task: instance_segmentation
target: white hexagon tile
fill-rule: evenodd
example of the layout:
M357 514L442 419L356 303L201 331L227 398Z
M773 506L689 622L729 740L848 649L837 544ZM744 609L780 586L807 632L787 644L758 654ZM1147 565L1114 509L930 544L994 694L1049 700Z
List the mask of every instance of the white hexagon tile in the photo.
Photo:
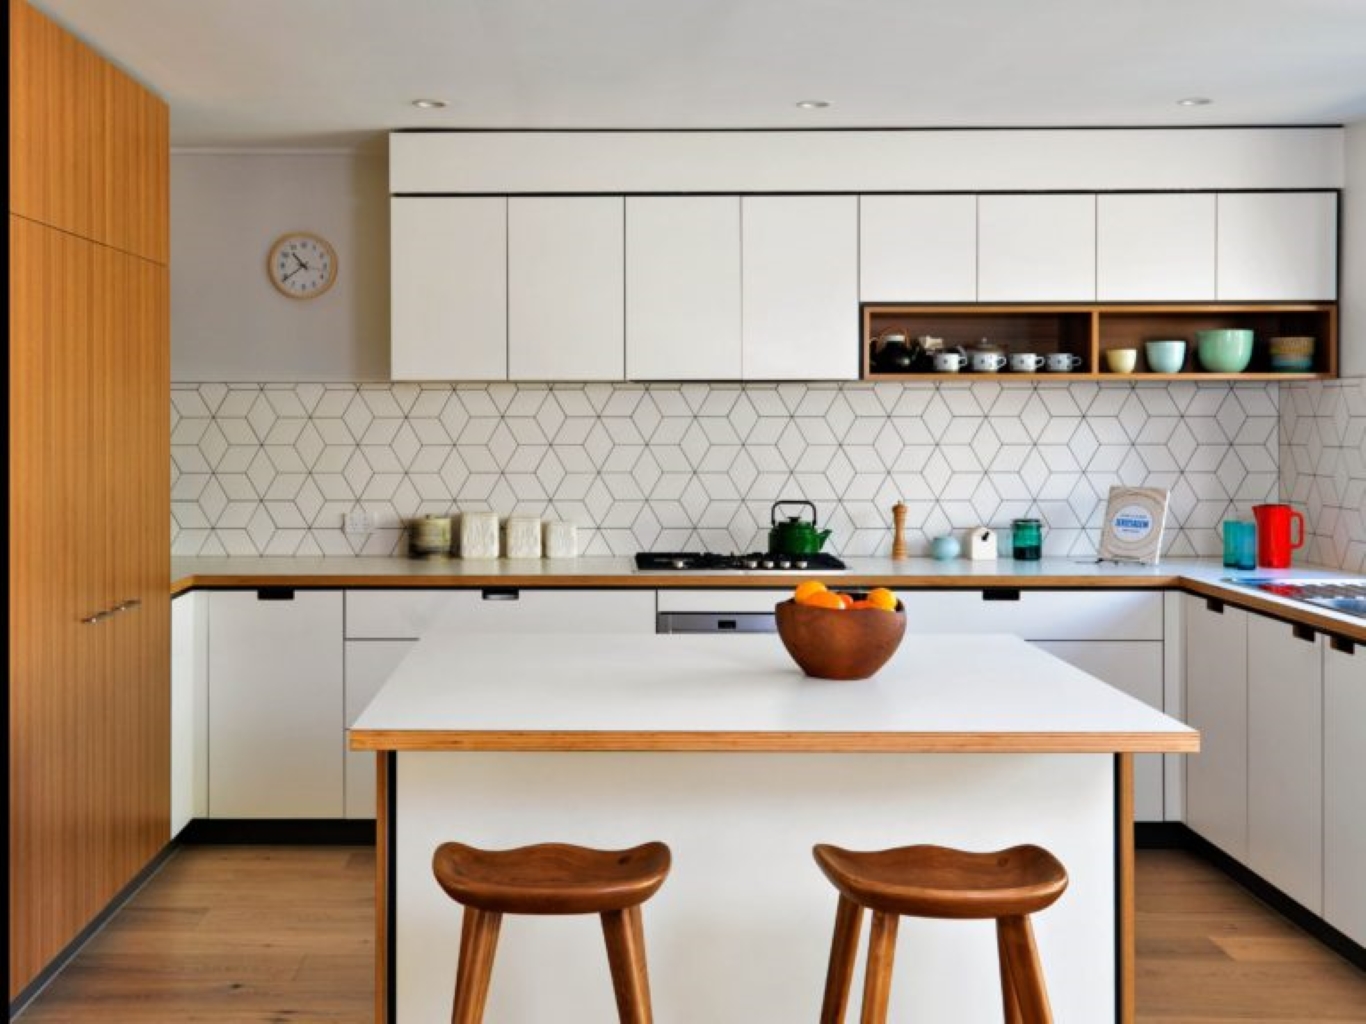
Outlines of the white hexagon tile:
M1172 555L1219 554L1221 520L1279 495L1279 465L1293 458L1305 503L1338 510L1327 534L1315 532L1318 550L1360 551L1362 390L1344 387L1329 412L1285 416L1306 438L1282 453L1278 384L965 383L588 385L176 384L172 393L172 529L175 554L310 555L392 554L405 552L404 523L418 515L488 510L572 521L580 526L580 549L587 554L628 554L645 549L762 550L774 500L811 499L837 554L889 553L892 505L907 503L911 552L924 553L935 534L1032 515L1044 520L1048 552L1084 556L1095 552L1105 497L1111 484L1161 486L1172 492L1165 550ZM375 529L363 537L342 531L346 512L368 511ZM1346 442L1356 437L1355 455L1339 454L1330 468L1322 453ZM1345 515L1342 502L1355 497L1357 514Z
M1366 572L1366 377L1347 380L1297 383L1282 386L1280 457L1281 495L1304 514L1308 538L1302 553L1304 562L1340 568L1357 573Z

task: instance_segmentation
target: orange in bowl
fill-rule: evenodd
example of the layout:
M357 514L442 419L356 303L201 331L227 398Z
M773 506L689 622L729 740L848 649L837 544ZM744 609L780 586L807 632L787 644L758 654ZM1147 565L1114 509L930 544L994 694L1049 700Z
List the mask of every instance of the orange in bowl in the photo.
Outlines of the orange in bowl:
M851 611L843 605L802 603L792 599L776 604L775 615L778 634L789 654L808 676L832 680L855 680L869 678L885 665L899 647L906 629L905 609L898 601L890 612L869 604L866 609L855 603ZM837 602L839 596L827 591Z

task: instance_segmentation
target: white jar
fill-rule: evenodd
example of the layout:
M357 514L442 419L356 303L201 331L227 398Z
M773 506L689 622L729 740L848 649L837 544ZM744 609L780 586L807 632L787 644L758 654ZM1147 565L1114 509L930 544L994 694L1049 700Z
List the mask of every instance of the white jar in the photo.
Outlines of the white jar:
M539 517L527 515L512 515L507 520L506 524L504 549L508 558L519 559L541 558L542 547L541 524Z
M572 523L556 521L544 523L545 557L553 559L560 558L572 558L578 555L577 526Z
M460 557L468 559L495 559L499 557L499 518L496 512L466 512L461 514L460 533Z

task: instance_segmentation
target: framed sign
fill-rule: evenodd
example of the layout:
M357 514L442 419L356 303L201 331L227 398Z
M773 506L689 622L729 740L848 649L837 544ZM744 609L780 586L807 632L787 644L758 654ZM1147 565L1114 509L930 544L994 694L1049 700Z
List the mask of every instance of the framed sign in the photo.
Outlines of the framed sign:
M1161 544L1168 502L1168 491L1160 488L1136 488L1115 486L1109 491L1102 536L1098 553L1100 560L1157 564L1160 558Z

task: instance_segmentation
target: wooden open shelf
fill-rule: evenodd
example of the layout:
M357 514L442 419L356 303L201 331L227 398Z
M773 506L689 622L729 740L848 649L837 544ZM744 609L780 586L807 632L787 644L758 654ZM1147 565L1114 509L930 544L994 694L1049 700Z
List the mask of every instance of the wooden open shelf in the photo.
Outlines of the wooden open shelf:
M867 305L863 307L862 380L961 380L966 379L1067 380L1168 380L1283 381L1325 379L1337 377L1337 303L1205 303L1201 304ZM926 335L943 338L947 347L971 348L985 338L1006 352L1072 353L1083 359L1079 371L1051 372L942 373L933 371L879 372L873 366L872 343L883 332L893 328L904 330L911 339ZM1234 374L1201 371L1196 356L1195 331L1218 328L1238 328L1254 330L1254 358L1246 371ZM1316 337L1313 369L1303 372L1272 371L1267 346L1271 337L1295 335ZM1181 373L1161 374L1147 371L1143 342L1155 339L1185 339L1188 343L1186 365ZM1119 374L1104 370L1105 350L1136 347L1139 359L1135 373Z

